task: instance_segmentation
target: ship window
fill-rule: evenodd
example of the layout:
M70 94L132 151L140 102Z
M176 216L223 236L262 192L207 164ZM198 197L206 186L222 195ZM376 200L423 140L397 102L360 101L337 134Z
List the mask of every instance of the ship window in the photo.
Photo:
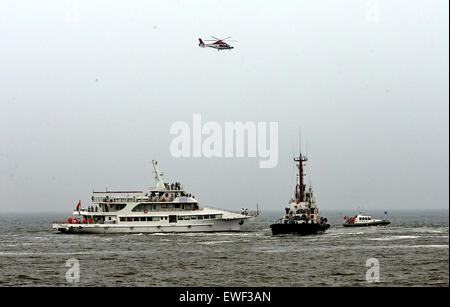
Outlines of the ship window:
M152 204L146 203L143 203L139 204L132 209L133 212L142 212L146 210L152 210L153 206Z
M124 217L120 217L120 221L126 221L126 218Z
M197 216L191 216L191 220L196 220L197 218Z
M210 219L214 219L215 217L215 215L210 215L210 217L209 215Z
M175 215L170 215L169 218L169 223L176 223L177 221L177 216Z
M197 219L202 220L203 218L203 216L199 215L201 216L197 216Z
M160 221L160 217L153 217L153 221Z
M180 208L180 204L175 204L175 208L179 209Z
M204 218L205 219L209 219L209 215L205 215Z

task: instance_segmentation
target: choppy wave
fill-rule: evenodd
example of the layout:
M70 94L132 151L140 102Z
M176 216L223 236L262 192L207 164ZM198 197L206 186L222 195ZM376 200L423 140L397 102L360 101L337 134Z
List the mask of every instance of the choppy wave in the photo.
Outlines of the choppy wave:
M81 235L55 234L51 229L51 219L46 223L15 220L10 222L3 220L1 226L4 233L0 234L0 264L3 276L0 280L0 285L67 285L64 275L67 260L73 258L79 260L81 271L80 285L108 286L120 281L123 286L215 286L344 286L365 285L366 260L374 257L380 260L382 272L390 272L382 277L384 286L437 285L448 285L449 234L448 221L431 225L423 223L420 216L410 217L398 218L399 222L387 227L375 227L359 229L346 229L336 222L325 234L309 236L272 236L270 232L270 219L255 219L247 224L249 232L212 233L170 233L115 235Z
M398 235L396 236L389 236L378 238L370 238L367 240L382 241L387 241L398 240L411 239L415 239L420 238L420 236L406 235Z

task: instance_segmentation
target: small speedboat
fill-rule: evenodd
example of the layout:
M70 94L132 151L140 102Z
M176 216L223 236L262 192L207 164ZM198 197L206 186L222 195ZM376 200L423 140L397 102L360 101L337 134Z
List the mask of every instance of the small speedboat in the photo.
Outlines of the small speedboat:
M391 223L389 220L385 219L379 219L373 218L370 216L359 213L353 217L344 217L344 221L345 221L343 225L345 227L357 227L370 226L374 226L387 225Z

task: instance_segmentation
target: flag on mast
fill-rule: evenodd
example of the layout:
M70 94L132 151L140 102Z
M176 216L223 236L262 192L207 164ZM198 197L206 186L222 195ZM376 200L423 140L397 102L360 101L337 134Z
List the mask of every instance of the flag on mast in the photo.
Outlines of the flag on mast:
M77 211L80 211L81 201L80 199L79 201L76 208Z

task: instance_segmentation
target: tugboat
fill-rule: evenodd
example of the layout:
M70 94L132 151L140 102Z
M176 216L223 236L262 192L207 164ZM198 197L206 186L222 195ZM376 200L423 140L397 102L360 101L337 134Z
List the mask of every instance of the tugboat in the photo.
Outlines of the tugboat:
M355 227L370 226L374 226L387 225L391 223L389 220L385 219L375 219L370 216L361 214L361 212L358 213L358 214L353 217L344 217L344 221L345 221L343 225L345 227Z
M305 235L321 233L325 232L330 226L327 222L327 218L320 217L319 209L316 205L316 201L313 192L311 184L309 186L307 191L304 182L304 163L308 160L306 156L300 153L299 157L294 159L297 164L299 172L298 177L298 181L296 185L294 196L289 202L287 207L285 209L285 215L270 226L273 235L286 234L292 234Z

